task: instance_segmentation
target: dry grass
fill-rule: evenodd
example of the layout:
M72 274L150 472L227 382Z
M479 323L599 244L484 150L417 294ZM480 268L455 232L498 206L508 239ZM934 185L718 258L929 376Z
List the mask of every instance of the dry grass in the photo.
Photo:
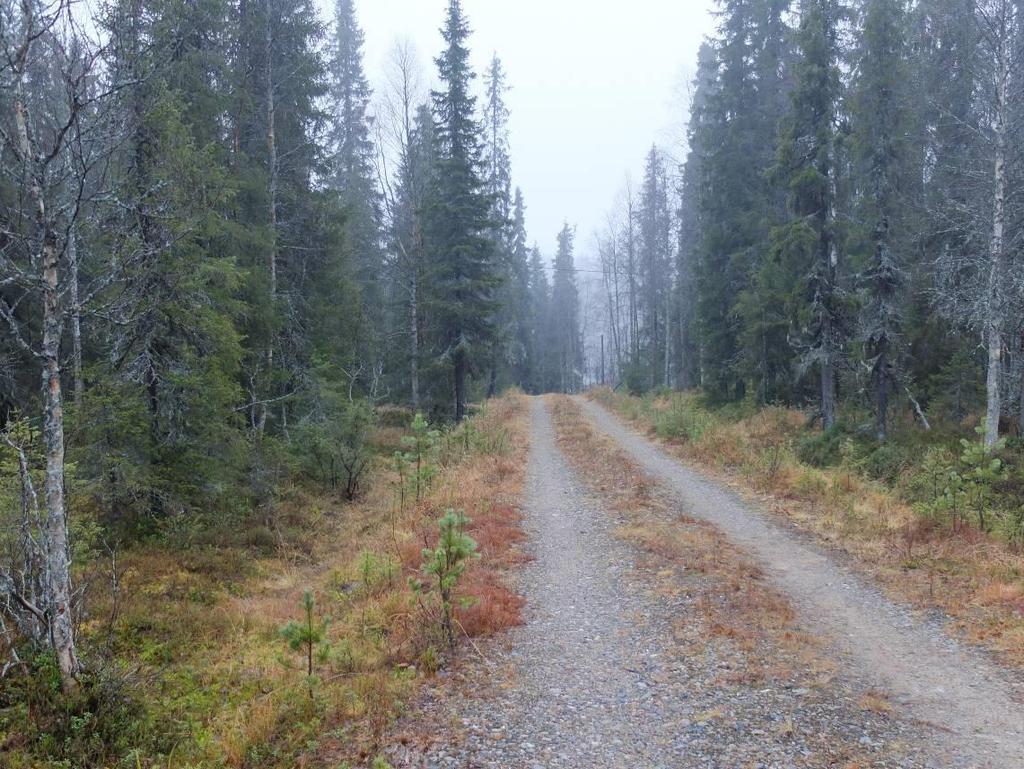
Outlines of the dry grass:
M681 460L699 465L702 471L730 486L789 523L851 557L851 561L878 581L893 597L923 607L937 607L955 619L955 627L974 641L984 643L1006 662L1024 668L1024 600L1024 556L1000 540L970 527L950 528L922 518L889 487L842 467L818 469L799 462L792 448L806 429L806 415L794 409L769 408L749 417L732 421L709 417L701 435L688 440L660 439ZM672 408L668 397L648 401L603 390L594 393L594 397L655 438L656 416Z
M761 570L711 525L683 515L670 520L659 497L657 486L613 441L595 431L572 400L563 396L550 399L559 444L577 472L596 490L601 492L606 502L627 519L618 533L641 549L645 556L644 568L656 575L658 591L669 594L685 593L693 599L700 622L680 623L676 640L697 653L709 636L731 644L746 658L742 669L723 672L720 682L726 685L750 685L769 680L786 680L802 671L830 672L830 667L818 658L816 641L795 629L795 612L785 597L768 585ZM786 654L766 653L766 644ZM763 661L774 660L769 667Z
M894 708L887 696L883 693L873 690L869 690L860 699L859 704L862 709L880 714L888 714L893 712Z
M423 677L431 674L447 657L432 596L416 596L408 581L419 573L423 549L437 544L436 520L447 507L463 509L472 521L468 533L478 541L480 554L459 585L458 623L470 637L494 634L520 622L522 599L506 586L505 571L523 560L517 505L522 493L529 436L524 397L513 395L494 401L473 420L471 449L453 440L444 457L445 465L420 503L398 510L397 478L386 460L378 461L368 495L354 504L290 488L265 530L287 527L301 532L259 552L239 545L179 551L141 546L119 556L120 598L116 606L102 584L110 574L97 562L88 574L95 587L83 633L86 648L108 648L121 665L139 669L137 694L153 708L158 721L187 725L170 755L159 762L160 768L335 766L372 757L385 730ZM317 669L319 681L310 696L300 657L287 649L278 629L301 616L301 597L306 589L314 591L318 616L329 620L330 655ZM388 449L400 441L400 428L387 427L375 441ZM139 767L152 766L144 756Z

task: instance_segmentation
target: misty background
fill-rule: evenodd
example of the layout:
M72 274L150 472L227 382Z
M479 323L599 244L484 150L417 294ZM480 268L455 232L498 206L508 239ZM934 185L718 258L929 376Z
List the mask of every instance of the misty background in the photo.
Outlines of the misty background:
M472 54L479 93L482 73L496 51L508 72L513 182L525 192L527 229L547 255L554 251L555 237L565 221L578 227L580 259L590 262L594 232L604 227L604 217L629 176L638 181L652 137L667 154L682 160L688 92L701 40L715 29L712 0L667 3L662 0L635 0L625 14L608 4L574 0L522 0L516 3L496 3L491 0L465 0L464 7L472 28ZM432 59L443 47L440 31L446 0L356 0L355 9L365 35L365 62L368 76L378 98L391 52L399 41L412 42L425 79L432 84L437 73ZM334 2L319 0L323 17L333 23Z

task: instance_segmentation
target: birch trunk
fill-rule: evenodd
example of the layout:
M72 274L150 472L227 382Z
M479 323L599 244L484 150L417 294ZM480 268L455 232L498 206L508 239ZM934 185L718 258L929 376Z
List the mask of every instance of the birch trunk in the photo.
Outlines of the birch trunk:
M47 561L47 614L52 645L57 658L65 688L74 688L80 665L76 654L72 613L72 593L70 569L70 548L64 492L64 421L59 357L63 322L59 299L60 291L58 271L59 255L54 234L46 233L42 256L44 295L43 305L42 382L44 401L44 423L43 436L46 458L46 474L44 490L47 512L45 523L45 557Z
M73 229L69 233L67 252L69 266L69 296L71 304L71 314L70 325L72 340L73 389L73 400L76 411L80 411L84 395L84 383L82 372L81 310L79 295L79 263L75 233Z
M17 74L13 104L14 116L20 159L25 165L24 183L33 209L33 216L39 237L39 259L42 281L42 342L39 358L42 364L41 379L44 410L43 437L46 458L44 494L46 513L43 527L41 549L46 562L44 566L43 599L50 643L56 656L65 690L76 689L80 665L76 653L72 612L72 588L70 568L70 548L64 492L64 440L63 407L60 373L60 345L64 320L60 304L61 288L59 270L60 253L56 232L50 220L44 190L44 170L40 153L35 152L28 130L28 109L24 93L24 75L31 50L34 4L24 3L23 8L23 26L25 38L15 55L14 67Z
M269 299L271 308L276 308L277 290L277 204L279 177L276 132L275 84L273 74L273 44L272 23L269 17L266 22L266 51L267 55L266 102L268 161L268 215L270 230L270 245L268 257L269 289ZM272 331L267 341L266 358L266 374L267 386L262 389L269 397L269 386L273 376L274 358L274 341ZM265 403L258 406L257 428L258 434L262 435L265 429L269 407Z
M995 90L995 155L992 172L993 193L992 200L992 239L989 253L990 263L988 274L988 322L986 331L988 350L988 370L985 380L986 405L985 410L985 445L990 449L999 438L999 419L1002 409L999 388L999 383L1002 366L1002 306L999 298L1004 266L1006 238L1007 164L1007 102L1010 77L1010 57L1007 49L1008 43L1006 34L999 39L998 66L998 80Z
M988 356L986 384L987 405L986 409L984 443L987 448L992 449L998 440L1001 414L1001 382L1003 331L1003 311L1001 295L1005 255L1005 218L1008 87L1010 75L1010 62L1007 35L1003 33L999 41L995 115L995 154L993 166L993 221L990 248L990 265L988 283L986 340Z

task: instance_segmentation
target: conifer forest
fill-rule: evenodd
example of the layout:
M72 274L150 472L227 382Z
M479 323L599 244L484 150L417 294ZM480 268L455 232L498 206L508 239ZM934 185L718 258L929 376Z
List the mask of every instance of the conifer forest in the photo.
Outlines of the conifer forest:
M423 50L369 0L0 0L0 766L12 769L312 769L428 767L847 767L1014 769L1024 765L1024 734L1014 689L1024 655L1024 2L1004 0L643 0L634 8L569 0L524 4L508 37L558 21L565 50L537 49L528 75L479 42L477 26L498 17L490 0L388 0L388 7L429 21ZM671 109L678 130L634 135L623 88L641 91L653 73L609 49L623 81L591 88L573 58L603 45L587 20L611 25L631 52L672 38L641 33L671 8L705 32L698 46L679 32ZM588 101L609 99L623 126L572 125L581 144L592 131L608 144L559 211L535 170L544 156L551 178L578 173L557 123ZM549 111L550 136L517 139L518 110ZM600 183L610 185L606 201L577 222L574 213ZM546 88L557 101L528 106Z

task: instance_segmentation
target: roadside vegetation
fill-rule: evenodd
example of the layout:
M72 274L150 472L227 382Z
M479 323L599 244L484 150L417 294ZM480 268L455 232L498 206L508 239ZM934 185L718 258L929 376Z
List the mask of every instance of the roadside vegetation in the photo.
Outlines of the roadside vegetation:
M664 443L675 455L715 472L798 527L848 555L880 581L894 596L947 612L967 638L984 643L1013 665L1024 665L1024 540L1024 447L1018 439L1000 442L995 453L988 452L969 424L938 424L926 432L908 423L891 431L889 442L878 445L869 423L863 427L855 413L841 414L836 426L827 432L811 425L807 414L797 409L776 407L761 409L746 402L713 408L698 392L627 395L604 389L595 390L592 397Z
M221 509L202 516L167 517L149 534L121 540L82 515L73 571L82 590L77 606L79 652L85 670L75 691L63 692L60 673L50 653L25 645L7 650L21 661L8 669L0 688L0 763L12 769L184 767L343 767L373 760L386 729L423 680L473 648L464 639L492 634L519 622L521 599L504 586L503 571L520 559L517 501L521 492L528 438L523 397L514 394L489 402L460 427L436 428L407 412L390 408L366 415L365 444L358 453L367 466L355 491L343 469L339 480L317 468L333 466L324 454L309 453L310 468L293 468L258 522ZM17 496L17 473L3 475L2 494ZM87 493L81 491L75 509L84 509Z

